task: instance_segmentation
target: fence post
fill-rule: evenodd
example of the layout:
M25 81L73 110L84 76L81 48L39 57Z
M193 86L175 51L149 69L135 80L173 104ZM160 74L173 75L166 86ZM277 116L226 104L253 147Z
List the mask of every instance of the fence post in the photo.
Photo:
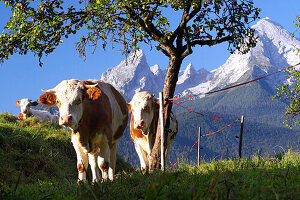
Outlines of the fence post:
M200 166L200 149L201 135L201 128L199 125L198 139L198 166Z
M239 140L239 150L238 155L239 159L241 159L242 149L242 142L243 132L244 120L244 116L242 116L241 119L241 126Z
M159 103L160 107L159 110L160 114L159 114L161 134L161 170L164 171L165 171L165 147L164 145L165 141L164 143L165 138L164 129L164 109L163 94L161 91L159 94Z

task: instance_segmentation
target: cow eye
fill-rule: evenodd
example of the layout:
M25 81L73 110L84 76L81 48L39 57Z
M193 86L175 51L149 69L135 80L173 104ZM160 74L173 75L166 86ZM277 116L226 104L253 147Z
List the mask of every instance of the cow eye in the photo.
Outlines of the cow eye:
M81 99L79 99L75 101L76 106L77 105L81 104Z
M59 108L60 108L61 104L61 103L57 98L56 103Z
M146 106L144 109L144 111L147 111L148 113L149 109L150 111L149 106Z

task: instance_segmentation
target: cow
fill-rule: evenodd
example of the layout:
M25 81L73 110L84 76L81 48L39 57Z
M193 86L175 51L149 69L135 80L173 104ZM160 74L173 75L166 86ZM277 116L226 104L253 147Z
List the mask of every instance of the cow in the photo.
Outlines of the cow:
M24 120L31 116L37 117L40 121L45 121L58 122L59 117L57 115L53 115L49 112L44 110L36 110L30 107L33 106L37 106L39 102L33 101L27 98L24 98L20 100L16 100L15 103L18 106L20 106L21 111L18 115L19 120Z
M72 129L71 137L71 141L74 147L77 157L78 182L86 181L86 170L89 163L92 171L92 181L97 182L100 180L99 169L101 170L103 182L108 179L112 181L116 163L116 151L117 143L123 134L128 122L128 110L126 102L120 93L111 85L102 81L94 80L81 81L74 79L69 80L64 80L52 89L42 91L46 92L39 97L39 102L48 106L56 104L58 105L60 115L59 120L59 124L68 127Z
M135 148L140 160L141 170L144 175L147 171L147 167L151 171L150 167L151 165L151 153L154 143L156 135L157 126L159 118L159 103L155 96L146 91L142 91L135 94L129 104L127 104L128 106L129 113L132 113L130 123L130 135L133 142L134 142ZM166 157L168 157L170 146L174 139L177 133L178 127L178 123L173 112L172 112L170 116L170 124L168 132L167 144L166 153Z

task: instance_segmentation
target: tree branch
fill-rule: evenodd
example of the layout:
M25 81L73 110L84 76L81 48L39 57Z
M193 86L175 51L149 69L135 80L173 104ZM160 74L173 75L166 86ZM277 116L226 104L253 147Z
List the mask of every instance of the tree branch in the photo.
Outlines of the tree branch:
M161 48L160 47L160 51L168 57L170 57L170 55L165 49Z
M180 24L178 26L172 35L170 39L170 42L173 43L178 35L183 29L186 25L192 18L196 16L197 13L201 10L202 6L202 0L201 0L198 6L192 10L190 14L189 13L191 6L191 4L187 5L189 6L185 8L182 16Z
M181 55L183 59L187 56L191 54L192 54L193 50L192 49L190 38L187 30L186 29L185 27L184 32L185 39L187 43L185 46L187 48L182 50L185 52ZM185 51L186 50L188 51Z
M187 17L186 19L186 23L190 21L191 19L195 17L197 13L201 10L202 6L202 0L201 0L197 7L194 9L192 11Z
M143 28L148 35L152 37L155 41L159 41L159 38L162 38L164 35L157 29L155 27L152 22L153 21L147 20L147 18L142 19L139 15L127 6L124 6L123 9L129 14L132 19L136 20L139 25Z
M217 38L213 40L198 40L192 41L190 45L193 47L193 46L198 45L202 45L200 46L206 45L210 46L221 43L227 41L233 40L235 38L232 36L228 36L218 39ZM187 48L187 45L185 45L184 48Z

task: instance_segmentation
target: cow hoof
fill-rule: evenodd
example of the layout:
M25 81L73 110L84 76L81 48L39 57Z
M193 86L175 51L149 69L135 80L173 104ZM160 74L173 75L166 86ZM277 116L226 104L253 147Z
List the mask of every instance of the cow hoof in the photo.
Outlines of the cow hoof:
M77 183L78 185L82 185L86 183L86 180L79 180L78 178Z
M141 168L141 171L143 175L145 175L147 171L146 168Z

